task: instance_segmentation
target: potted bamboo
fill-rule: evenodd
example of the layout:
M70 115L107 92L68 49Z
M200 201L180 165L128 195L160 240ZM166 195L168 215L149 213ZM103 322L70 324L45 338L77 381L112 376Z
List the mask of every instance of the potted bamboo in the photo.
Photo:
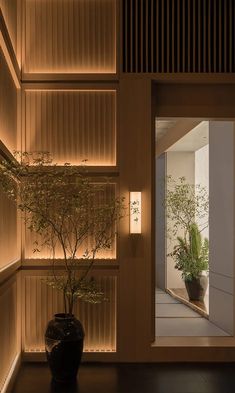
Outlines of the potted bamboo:
M208 227L209 201L207 190L199 184L196 185L187 183L185 177L181 177L176 180L169 176L167 177L167 186L165 202L166 216L168 221L167 234L171 244L173 244L173 250L166 255L174 260L176 270L182 271L181 276L185 283L186 288L190 300L203 300L208 284L207 274L209 266L209 239L201 237L203 230Z
M209 262L208 258L209 256L209 243L206 237L203 241L199 231L198 227L196 223L190 225L190 227L187 239L183 239L181 236L177 237L178 243L174 246L174 250L170 255L175 262L175 268L182 272L182 279L184 280L187 292L190 300L196 300L203 301L207 289L208 283L208 279L206 275L203 275L203 272L208 272Z

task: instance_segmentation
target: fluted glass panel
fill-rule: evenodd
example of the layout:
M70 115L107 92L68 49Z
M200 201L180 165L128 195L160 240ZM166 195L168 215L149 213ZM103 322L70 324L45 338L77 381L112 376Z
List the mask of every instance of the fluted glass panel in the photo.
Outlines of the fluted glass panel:
M110 90L42 90L38 91L32 90L27 90L25 94L26 104L26 116L25 147L27 151L50 151L57 163L62 164L66 162L76 165L81 164L82 160L87 159L87 165L116 165L116 91Z
M46 275L33 275L32 273L24 278L24 284L25 308L23 325L23 329L25 333L23 350L27 352L40 352L45 350L44 337L46 326L49 320L52 319L54 314L60 312L64 312L63 305L62 293L55 290L45 284L42 280ZM116 292L117 280L115 276L106 276L104 277L97 277L98 283L100 287L104 292L109 301L98 304L90 304L83 302L76 303L74 315L83 323L85 331L85 337L84 350L87 352L112 352L116 351Z
M25 72L52 73L116 73L116 0L79 0L25 0L26 7L25 30L25 59L23 68Z

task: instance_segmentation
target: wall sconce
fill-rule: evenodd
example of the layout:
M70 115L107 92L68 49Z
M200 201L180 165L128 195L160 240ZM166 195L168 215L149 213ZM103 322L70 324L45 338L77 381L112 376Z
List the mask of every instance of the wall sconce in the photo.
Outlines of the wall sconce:
M141 192L130 192L130 234L141 234Z

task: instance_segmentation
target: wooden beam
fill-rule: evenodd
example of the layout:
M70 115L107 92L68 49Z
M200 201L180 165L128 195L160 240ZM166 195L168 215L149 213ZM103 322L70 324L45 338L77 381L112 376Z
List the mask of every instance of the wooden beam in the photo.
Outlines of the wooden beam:
M156 146L156 155L157 157L164 153L168 148L174 144L185 135L198 125L201 121L202 120L185 119L183 120L179 120L175 126L169 129L169 131L158 140L157 139Z

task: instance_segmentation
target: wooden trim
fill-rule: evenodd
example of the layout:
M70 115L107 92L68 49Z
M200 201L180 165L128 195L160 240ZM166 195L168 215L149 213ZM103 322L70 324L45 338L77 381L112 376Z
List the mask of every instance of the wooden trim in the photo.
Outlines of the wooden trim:
M102 362L117 362L118 360L118 356L117 352L105 352L107 353L101 352L84 352L82 356L82 363L91 362L97 362L95 361ZM23 352L22 357L23 357L23 361L30 362L46 362L46 353L44 352L38 352L34 351L36 352Z
M17 60L11 41L3 15L1 9L0 10L0 46L2 49L5 58L9 68L11 74L17 89L20 89L20 69Z
M18 353L15 358L9 371L9 373L4 384L2 388L1 393L11 393L14 385L14 383L19 371L21 363L21 355L22 354Z
M98 90L103 90L112 91L110 90L118 91L118 81L93 81L95 82L78 80L75 82L62 80L60 81L44 81L28 82L22 82L22 91L24 92L27 90L62 90L60 91L69 90L75 90L73 91L82 90L89 90L93 91Z
M52 260L48 259L38 259L34 258L36 259L23 259L21 269L25 271L28 270L51 270L52 268ZM106 259L99 259L101 260L96 260L94 265L93 270L102 270L106 269L115 271L119 269L119 262L115 259L111 260L111 259L104 260ZM63 260L61 259L57 259L55 269L58 270L63 270L63 265L64 267ZM82 269L88 265L84 262L80 263L78 269Z
M193 73L187 73L183 72L181 73L122 73L121 78L126 79L132 80L134 79L138 80L143 79L150 79L154 82L161 83L169 83L173 84L182 83L218 84L235 84L235 73Z
M0 284L1 286L4 285L6 281L7 281L20 269L21 265L21 261L19 258L18 260L10 262L10 263L3 267L0 271Z
M2 158L9 161L13 161L16 162L16 160L12 154L5 145L0 138L0 158Z
M113 74L105 73L88 74L76 73L28 73L22 72L22 82L67 82L65 81L74 82L82 81L86 82L93 81L104 82L108 81L112 82L114 81L118 81L118 77L117 73L111 73Z

